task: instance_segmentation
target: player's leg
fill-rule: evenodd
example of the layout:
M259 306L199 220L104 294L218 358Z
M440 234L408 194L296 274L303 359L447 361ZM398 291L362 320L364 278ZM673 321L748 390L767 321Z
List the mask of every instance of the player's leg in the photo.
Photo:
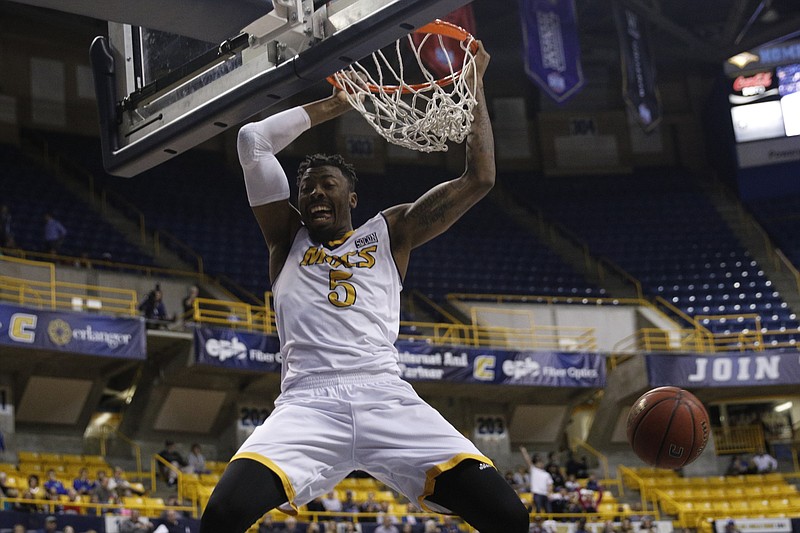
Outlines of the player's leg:
M287 497L279 477L269 468L255 460L243 458L232 461L228 466L214 489L201 519L200 533L218 533L222 531L233 533L245 532L252 525L266 512L287 501Z
M363 387L353 387L357 439L356 446L356 461L360 467L415 501L421 499L434 511L448 511L457 514L482 533L528 533L528 512L518 496L482 453L437 411L421 399L409 384L398 379L390 382L372 383Z
M482 533L527 533L529 526L529 513L517 494L495 468L473 459L468 459L436 477L434 493L427 499L452 511Z
M276 408L263 424L257 427L236 453L213 492L201 521L201 533L243 533L266 511L284 504L295 508L332 489L352 468L352 463L346 460L352 456L352 424L349 406L335 399L325 398L320 389L285 392L276 402Z

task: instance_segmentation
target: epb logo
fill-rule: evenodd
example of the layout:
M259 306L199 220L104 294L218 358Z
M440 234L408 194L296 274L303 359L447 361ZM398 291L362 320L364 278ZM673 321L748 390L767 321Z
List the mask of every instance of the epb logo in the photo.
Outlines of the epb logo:
M226 359L234 358L242 360L246 358L247 354L247 346L240 341L234 336L231 340L217 339L210 339L205 342L205 350L208 355L212 357L217 358L223 363Z
M502 365L502 370L505 375L516 379L520 379L526 377L537 377L541 375L541 368L540 364L528 358L521 360L505 360Z

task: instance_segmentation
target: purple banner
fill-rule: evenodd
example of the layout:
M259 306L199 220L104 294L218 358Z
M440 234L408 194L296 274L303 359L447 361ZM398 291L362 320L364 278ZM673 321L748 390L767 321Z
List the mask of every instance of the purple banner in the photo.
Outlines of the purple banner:
M234 369L250 370L262 372L281 372L281 360L279 350L279 342L277 336L270 336L257 333L244 332L226 328L196 327L194 333L194 350L196 363L201 364Z
M521 0L521 14L525 52L525 68L529 77L557 102L562 103L577 93L584 83L580 59L580 48L574 0Z
M145 360L146 356L146 333L143 318L104 316L81 312L54 311L31 308L8 304L0 304L0 345L22 348L43 349L108 357Z
M601 388L606 384L606 361L603 355L590 353L536 352L478 349L455 346L435 346L422 342L400 341L396 343L402 377L409 381L433 381L553 387ZM278 337L221 328L197 327L195 331L195 360L197 364L263 372L281 372L281 362Z
M523 352L460 347L456 346L432 346L425 343L402 341L396 343L403 377L410 381L421 380L551 387L602 388L605 384L605 357L598 354L550 352Z
M652 131L658 124L662 117L660 98L657 87L654 61L651 53L645 21L634 11L615 2L613 8L620 44L623 81L623 97L640 126L647 132Z
M733 354L721 354L708 356L667 354L646 354L646 363L649 383L651 387L672 386L692 388L738 386L746 386L785 385L800 384L800 360L797 353L742 352Z

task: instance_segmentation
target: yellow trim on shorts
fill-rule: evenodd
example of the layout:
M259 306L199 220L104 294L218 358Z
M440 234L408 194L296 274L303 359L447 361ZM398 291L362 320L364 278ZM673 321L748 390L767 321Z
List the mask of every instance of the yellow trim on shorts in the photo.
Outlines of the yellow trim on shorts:
M295 496L295 492L286 474L271 460L259 454L252 452L241 452L232 457L231 462L238 459L250 459L262 464L275 473L280 479L287 496L289 505L291 506L291 510L282 508L280 510L286 514L294 516L298 515L298 509L294 502Z
M463 460L471 459L494 466L493 462L485 456L473 454L463 453L455 456L447 462L436 465L426 472L426 479L423 494L418 497L418 502L421 509L427 512L436 512L425 505L424 500L433 494L435 486L436 477L460 464Z

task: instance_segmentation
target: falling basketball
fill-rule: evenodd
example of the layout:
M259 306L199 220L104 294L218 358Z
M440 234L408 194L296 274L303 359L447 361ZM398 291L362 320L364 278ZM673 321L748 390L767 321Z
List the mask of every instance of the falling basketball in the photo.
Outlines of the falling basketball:
M687 465L697 459L704 449L708 440L709 424L708 414L700 401L691 393L677 387L666 386L653 389L642 395L632 406L627 419L627 438L637 456L649 465L661 468L676 469Z

